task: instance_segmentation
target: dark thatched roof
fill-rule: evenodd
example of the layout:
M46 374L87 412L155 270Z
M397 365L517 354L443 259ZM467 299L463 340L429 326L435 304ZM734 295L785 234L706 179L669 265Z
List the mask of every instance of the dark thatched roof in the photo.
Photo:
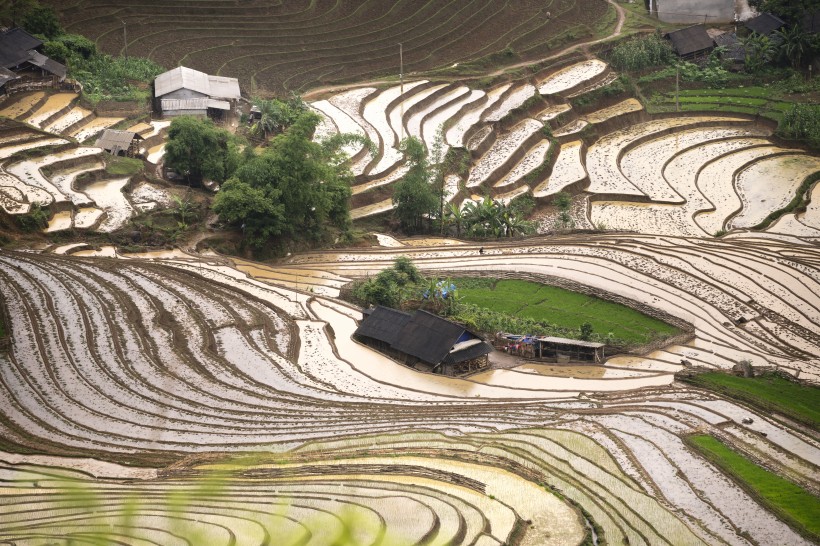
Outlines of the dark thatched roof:
M785 25L784 21L778 17L770 13L764 13L756 17L750 19L745 22L746 28L761 35L767 35L774 31L779 29Z
M391 344L396 340L396 337L405 324L411 319L412 315L398 310L381 306L376 306L366 317L356 331L355 334Z
M710 49L714 46L714 42L707 32L705 26L701 24L670 32L665 35L671 42L674 50L680 56L686 56Z
M722 56L725 59L729 59L735 61L745 61L745 49L741 42L738 39L736 33L732 32L725 32L714 37L717 46L725 48L725 51Z
M487 354L492 351L492 347L462 326L422 310L418 310L412 315L394 309L378 306L366 316L354 335L375 339L389 344L394 350L417 358L422 361L434 365L444 362L459 362ZM460 342L477 339L478 343L465 344L464 348L454 347Z

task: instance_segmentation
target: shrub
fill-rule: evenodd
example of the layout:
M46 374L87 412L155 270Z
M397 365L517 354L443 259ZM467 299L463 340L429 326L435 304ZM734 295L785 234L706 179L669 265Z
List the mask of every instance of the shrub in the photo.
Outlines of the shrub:
M778 128L778 134L786 138L802 140L806 141L814 147L820 147L820 105L804 104L794 104L791 109L784 114L782 122Z
M647 36L635 38L622 42L615 47L610 55L610 64L617 69L626 70L639 70L663 64L671 61L674 57L671 45L655 33Z
M18 223L22 231L31 232L38 231L46 228L48 225L49 214L47 209L36 204L35 203L27 214L19 215L17 218Z

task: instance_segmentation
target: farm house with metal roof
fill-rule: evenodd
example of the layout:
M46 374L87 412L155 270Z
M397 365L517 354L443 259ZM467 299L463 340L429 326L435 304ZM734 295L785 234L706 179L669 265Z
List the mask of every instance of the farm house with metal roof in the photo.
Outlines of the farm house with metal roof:
M494 350L492 346L463 326L422 310L409 313L377 305L374 309L365 312L365 317L354 334L359 340L381 352L409 366L419 370L451 376L460 375L485 368L488 363L488 354Z
M183 115L205 116L220 117L226 112L230 110L235 101L241 97L238 79L211 75L185 67L178 67L157 76L154 82L155 109L168 117Z

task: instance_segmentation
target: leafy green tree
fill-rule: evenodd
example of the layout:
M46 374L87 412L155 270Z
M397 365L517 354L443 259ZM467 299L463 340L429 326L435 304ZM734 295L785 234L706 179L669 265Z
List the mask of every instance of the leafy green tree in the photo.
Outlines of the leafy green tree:
M8 2L4 2L2 6L0 6L0 22L9 23L11 27L19 26L27 13L35 6L36 2L33 0L9 0Z
M772 61L777 51L775 46L772 41L768 36L759 34L754 32L745 38L740 39L745 51L745 63L746 69L750 72L757 72Z
M21 20L21 26L30 33L43 36L48 39L53 39L64 33L54 9L49 6L43 6L35 3L31 8L26 11Z
M28 213L17 216L17 220L20 227L23 231L29 232L38 231L44 229L48 226L49 216L48 209L34 203L31 207Z
M570 211L572 203L572 196L566 192L558 192L553 199L553 204L559 209L559 218L563 227L566 228L572 224L572 220L570 215Z
M440 201L431 184L432 172L426 156L424 145L418 138L410 137L401 142L400 149L405 155L409 170L400 181L396 183L392 199L395 206L395 213L404 229L410 232L417 232L422 230L425 216L434 216L439 206Z
M307 111L308 107L299 95L293 94L289 99L285 100L276 99L268 100L256 99L253 104L259 108L261 116L250 128L251 134L257 137L266 139L271 134L277 134L282 132L296 121L300 115Z
M793 26L776 31L776 34L779 38L780 42L778 46L783 55L796 70L800 67L805 54L809 51L811 47L809 35L802 30L797 24Z
M168 140L165 149L165 164L185 176L189 182L200 182L206 179L221 183L231 176L239 165L240 155L235 137L225 130L216 126L211 120L185 116L181 116L173 120L169 129Z
M259 248L277 236L322 238L330 225L346 232L350 225L349 210L350 184L352 177L340 148L354 138L345 135L320 143L310 140L320 117L307 110L282 134L274 138L262 154L248 159L224 185L215 198L213 208L223 220L243 228L247 243Z
M374 277L356 284L353 290L354 297L365 305L381 305L395 308L400 307L403 302L418 295L419 287L426 281L412 262L406 257L399 257L395 261L393 266L382 271Z
M593 327L589 322L585 322L580 325L580 332L579 336L581 340L588 340L591 338L593 331Z
M462 209L460 205L455 203L448 203L445 212L445 217L447 224L455 226L456 230L456 237L461 237L461 234L464 217Z
M502 216L504 211L500 203L487 196L481 202L469 201L464 205L463 213L465 228L470 235L476 237L499 237L503 232L503 225Z

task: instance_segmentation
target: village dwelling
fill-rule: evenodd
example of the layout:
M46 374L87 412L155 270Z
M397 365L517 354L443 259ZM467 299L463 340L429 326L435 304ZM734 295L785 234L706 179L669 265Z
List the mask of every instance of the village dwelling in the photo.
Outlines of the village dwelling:
M161 112L163 116L170 117L183 115L206 116L217 119L222 119L232 108L241 96L238 79L211 75L185 67L177 67L158 76L154 82L155 110Z
M488 355L494 348L477 335L467 330L463 326L422 310L417 310L413 314L382 306L377 306L373 309L365 311L365 317L353 335L364 343L406 365L422 371L454 376L468 373L488 367Z
M9 82L17 80L22 80L14 83L16 86L37 83L53 86L65 80L67 72L66 67L42 54L37 49L44 45L42 41L20 28L13 28L0 34L0 86L8 94L11 86Z
M105 151L113 155L133 157L139 152L139 142L144 138L135 132L121 130L105 129L101 135L96 141L95 146L101 148Z
M696 25L667 33L663 36L670 41L676 54L683 59L695 59L704 57L710 53L715 47L714 40L708 35L705 25Z
M748 20L744 23L745 27L751 31L761 35L767 36L785 26L785 22L778 17L770 13L763 13L763 14Z

